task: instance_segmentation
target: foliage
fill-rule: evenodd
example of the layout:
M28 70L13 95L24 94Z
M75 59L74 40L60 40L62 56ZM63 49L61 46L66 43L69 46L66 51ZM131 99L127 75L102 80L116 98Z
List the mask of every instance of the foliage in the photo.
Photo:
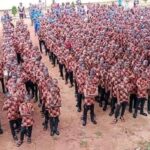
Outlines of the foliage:
M12 9L12 13L15 17L17 13L17 9L16 6L13 6Z

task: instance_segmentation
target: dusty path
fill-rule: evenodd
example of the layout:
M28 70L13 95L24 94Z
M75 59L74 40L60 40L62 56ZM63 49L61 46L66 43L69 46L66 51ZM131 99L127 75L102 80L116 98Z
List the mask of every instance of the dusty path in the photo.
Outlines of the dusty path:
M126 113L126 122L124 123L119 122L116 126L111 124L113 118L108 117L109 109L105 114L101 109L96 103L96 109L95 111L98 124L96 125L92 125L88 117L87 127L82 127L81 120L80 120L82 113L78 113L75 106L76 104L74 94L74 89L70 89L67 85L65 85L63 80L59 76L58 67L53 68L49 61L47 56L43 55L43 61L49 69L50 74L53 78L57 78L59 81L59 85L61 89L62 103L61 113L60 120L60 136L51 137L49 131L43 131L42 125L42 120L41 116L39 112L40 110L35 103L35 124L33 129L32 144L26 144L26 138L23 145L19 149L14 142L11 137L7 119L6 119L6 113L0 111L0 115L2 112L2 125L4 130L4 134L0 136L0 150L19 150L17 149L24 150L133 150L137 147L142 146L148 146L150 138L150 115L146 118L139 115L137 119L133 119L129 113ZM28 24L31 35L32 40L34 45L38 45L37 37L34 36L34 31L30 24L29 20L25 20ZM0 99L0 109L3 103L3 98L1 94Z

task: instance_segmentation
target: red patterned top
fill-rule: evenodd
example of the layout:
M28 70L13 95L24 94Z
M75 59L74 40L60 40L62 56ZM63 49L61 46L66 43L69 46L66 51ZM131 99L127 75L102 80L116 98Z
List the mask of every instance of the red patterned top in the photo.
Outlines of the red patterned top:
M21 104L19 108L20 113L22 117L22 126L29 127L27 126L32 126L34 122L33 117L34 107L33 109L33 104L29 102L25 102Z
M0 79L3 78L3 64L1 60L0 63Z
M15 119L19 118L19 107L17 103L17 101L16 101L11 98L10 98L5 101L3 106L3 110L7 110L7 117L9 121L12 120L17 120Z
M148 87L149 85L147 80L145 78L139 77L137 80L136 84L137 86L137 92L138 98L146 98L148 95L148 91L147 93Z
M118 102L122 102L127 101L128 103L129 99L129 88L128 83L126 84L123 82L117 85L117 98Z
M58 117L60 114L60 107L51 107L49 110L50 117Z

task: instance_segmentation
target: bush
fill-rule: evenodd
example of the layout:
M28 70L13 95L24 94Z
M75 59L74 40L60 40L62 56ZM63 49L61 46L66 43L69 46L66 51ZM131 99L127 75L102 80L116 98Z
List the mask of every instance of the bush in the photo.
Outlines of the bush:
M17 9L16 6L13 6L12 9L12 13L15 17L17 13Z

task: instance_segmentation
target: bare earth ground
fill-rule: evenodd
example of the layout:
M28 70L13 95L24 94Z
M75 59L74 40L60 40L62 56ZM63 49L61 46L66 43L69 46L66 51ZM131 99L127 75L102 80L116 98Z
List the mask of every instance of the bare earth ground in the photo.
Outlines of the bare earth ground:
M43 61L48 68L51 76L57 78L59 81L59 85L61 89L62 103L60 122L59 126L60 130L60 136L51 137L49 131L43 131L42 124L43 119L41 117L40 110L35 103L35 122L33 130L32 144L27 144L25 138L24 144L19 148L17 148L15 143L12 139L8 123L5 112L0 112L2 122L2 126L4 130L4 134L0 136L0 150L18 150L16 149L25 150L136 150L134 149L143 150L149 150L150 148L150 116L146 117L143 117L139 115L137 119L133 119L131 115L128 113L125 114L126 121L125 123L119 122L115 125L112 125L111 123L113 119L108 115L110 110L104 113L96 103L96 110L95 108L96 117L98 124L93 126L88 117L87 127L82 127L82 123L80 119L83 113L78 113L75 106L76 102L74 95L74 89L70 89L67 85L65 85L63 80L59 76L58 67L53 68L49 61L47 56L43 55ZM28 24L31 35L32 40L34 45L38 45L37 37L34 36L34 31L30 24L29 20L25 20ZM3 97L1 93L0 98L0 110L3 103ZM0 28L0 32L3 30ZM0 39L1 42L1 36Z

